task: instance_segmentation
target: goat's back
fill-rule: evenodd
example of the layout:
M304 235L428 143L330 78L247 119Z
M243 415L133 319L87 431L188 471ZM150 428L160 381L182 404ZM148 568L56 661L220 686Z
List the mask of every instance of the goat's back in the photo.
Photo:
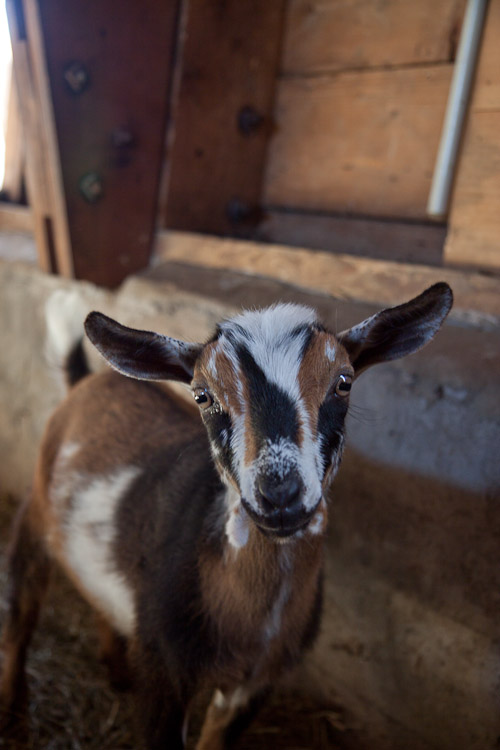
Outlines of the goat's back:
M143 461L153 452L160 450L171 450L187 435L204 434L199 417L193 415L161 385L127 378L114 372L109 371L88 376L74 387L50 418L42 443L40 456L46 478L50 481L54 462L58 452L69 453L78 446L79 451L73 450L72 467L87 470L92 466L93 473L104 472L122 465Z

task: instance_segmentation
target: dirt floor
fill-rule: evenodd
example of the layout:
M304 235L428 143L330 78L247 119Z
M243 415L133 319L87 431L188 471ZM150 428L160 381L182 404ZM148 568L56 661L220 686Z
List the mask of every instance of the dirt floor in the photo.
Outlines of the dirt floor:
M61 573L56 573L33 641L28 660L29 710L24 730L21 723L16 723L0 736L0 748L7 750L124 750L136 748L131 718L133 695L118 694L109 687L106 669L98 662L96 632L92 613ZM295 679L295 686L277 691L238 742L237 750L275 749L280 750L340 750L347 733L342 713L337 706L323 704L311 698L296 685L301 683ZM5 566L5 549L16 504L12 497L0 497L0 551L1 555L0 594L0 613L2 621L5 613L4 596L6 579ZM193 748L203 712L203 705L193 718L188 747Z

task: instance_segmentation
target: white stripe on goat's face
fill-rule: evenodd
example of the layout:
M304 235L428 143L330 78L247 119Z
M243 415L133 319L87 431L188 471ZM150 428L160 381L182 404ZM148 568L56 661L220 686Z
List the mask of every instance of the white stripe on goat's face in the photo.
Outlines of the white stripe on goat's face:
M219 325L215 338L206 345L196 365L192 386L194 390L201 389L208 394L202 411L215 461L225 481L237 490L245 510L262 531L276 538L290 537L308 524L318 507L326 485L334 476L341 456L347 399L335 394L335 384L341 374L353 375L347 354L337 340L318 323L314 311L303 306L280 304L262 311L249 311Z

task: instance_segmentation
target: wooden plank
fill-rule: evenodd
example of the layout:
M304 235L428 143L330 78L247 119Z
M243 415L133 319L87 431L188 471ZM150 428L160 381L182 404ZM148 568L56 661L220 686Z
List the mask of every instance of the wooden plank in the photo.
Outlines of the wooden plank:
M50 191L47 181L46 155L40 135L42 128L40 117L40 110L33 72L33 66L27 42L23 8L22 4L13 0L7 0L6 5L12 46L14 78L17 92L25 144L26 162L26 187L33 218L33 227L40 268L48 272L55 271L49 238L47 234L47 218L51 212Z
M451 264L468 265L488 268L500 268L500 111L471 113L453 196L449 224L449 231L445 247L445 262Z
M452 61L466 0L420 0L414 3L403 0L387 0L382 3L371 0L351 0L345 3L334 0L289 0L286 19L282 70L285 74L306 75L356 68L403 65Z
M161 232L156 239L155 261L176 261L191 265L244 272L256 276L265 276L292 284L299 288L323 292L336 298L390 306L395 304L395 288L402 300L409 299L436 282L447 281L453 289L455 300L451 317L460 321L483 326L498 326L500 322L500 279L488 275L451 269L435 268L414 264L410 265L287 247L232 239L205 236L184 232Z
M490 2L472 100L452 198L449 220L449 232L445 246L445 259L446 263L500 269L500 47L498 41L500 37L500 2Z
M423 224L412 222L382 221L357 217L347 217L276 211L269 211L258 229L256 240L302 247L318 250L410 263L442 265L443 247L447 231L445 226L432 223Z
M16 87L12 75L9 77L8 90L7 113L5 129L5 168L2 189L2 193L10 201L14 203L20 202L22 194L23 173L24 165L24 142Z
M279 86L277 109L277 132L271 144L265 183L265 201L268 205L292 207L316 211L359 213L370 215L416 218L425 218L427 201L452 71L452 64L385 71L356 72L308 79L284 79Z
M31 208L24 206L14 205L6 203L0 203L0 232L7 232L32 234L34 230L33 215Z
M36 92L39 124L39 137L44 155L45 177L49 194L50 208L45 220L45 228L51 261L52 270L63 276L70 278L74 276L73 260L61 171L61 167L47 66L46 54L40 20L38 0L23 0L24 15L29 53L31 57L31 68Z
M500 31L500 3L494 1L489 3L486 18L485 25L471 103L471 112L494 111L500 111L500 49L499 45Z
M147 265L151 249L171 80L173 53L177 29L177 1L154 0L147 3L128 2L118 5L112 0L75 0L66 4L56 0L45 0L39 3L62 167L62 172L76 277L109 286L118 285L125 276Z
M168 168L165 208L162 214L164 226L202 231L245 233L259 218L259 206L266 149L271 127L271 114L282 32L284 0L242 2L238 0L227 0L223 3L190 0L184 6L183 35L177 97L169 139Z

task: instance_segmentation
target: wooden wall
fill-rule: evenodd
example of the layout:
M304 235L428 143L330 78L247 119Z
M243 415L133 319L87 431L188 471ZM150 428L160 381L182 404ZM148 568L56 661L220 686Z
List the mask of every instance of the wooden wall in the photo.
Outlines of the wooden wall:
M40 190L30 190L37 239L45 237L47 268L112 286L147 263L156 228L178 229L242 237L391 260L441 264L446 237L445 261L491 268L500 266L500 213L500 0L491 0L475 88L451 208L449 227L428 221L426 208L466 0L224 0L177 0L166 5L154 0L145 16L134 4L127 4L117 23L112 0L70 0L64 7L53 0L8 0L13 25L22 114L33 112L53 124L53 149L46 149L38 127L25 128L37 158L27 158L26 174L52 154L61 186L60 211L43 185L50 170L42 164ZM48 72L34 77L44 82L44 107L32 106L21 76L26 55L38 52L26 69L39 72L41 58ZM66 69L76 63L90 74L82 91L68 91ZM61 215L67 224L67 252L58 252L60 235L52 215ZM89 198L82 186L89 176L98 184ZM41 25L33 23L40 9Z
M260 218L260 198L283 30L285 0L183 0L175 75L177 80L167 141L166 172L159 214L160 225L171 228L240 236L249 235Z
M447 263L500 268L500 18L500 1L490 0L476 78L454 189L449 220L449 229L445 249L445 259Z
M271 207L423 220L452 72L456 43L466 0L421 0L415 3L404 0L338 2L334 0L288 0L283 56L276 103L276 131L271 143L264 188L264 202Z

